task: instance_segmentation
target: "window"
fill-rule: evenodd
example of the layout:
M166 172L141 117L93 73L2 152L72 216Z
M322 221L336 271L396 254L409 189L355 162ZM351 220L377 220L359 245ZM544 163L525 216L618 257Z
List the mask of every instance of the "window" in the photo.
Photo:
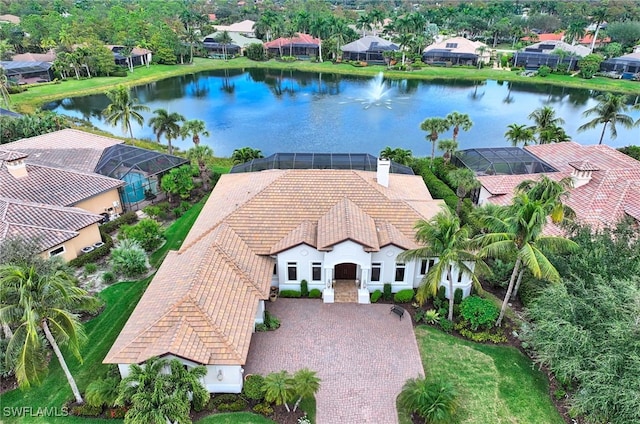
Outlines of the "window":
M425 275L433 266L436 260L432 259L428 259L430 260L423 259L421 262L420 273L420 275Z
M313 262L312 265L312 281L321 281L322 271L321 263L319 262Z
M373 282L377 282L381 281L381 263L372 263L371 274L371 281Z
M462 282L463 272L463 270L460 270L458 276L457 282L460 283Z
M273 275L277 275L277 263L274 263L273 271Z
M287 266L288 276L288 280L291 281L297 281L297 264L294 262L288 262L288 268Z
M402 282L404 281L405 273L405 264L403 263L396 263L395 276L395 282Z
M63 254L65 251L64 245L59 247L49 252L49 256L51 257Z

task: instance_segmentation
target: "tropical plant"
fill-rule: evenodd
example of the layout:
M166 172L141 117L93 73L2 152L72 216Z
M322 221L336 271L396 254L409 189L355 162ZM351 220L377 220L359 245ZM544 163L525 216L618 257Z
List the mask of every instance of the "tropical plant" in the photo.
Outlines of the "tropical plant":
M562 202L569 196L569 191L573 186L573 181L571 177L565 177L557 181L550 178L546 175L542 175L541 177L535 180L526 179L521 182L516 186L516 192L523 192L527 194L530 200L541 201L546 205L548 215L555 224L563 222L565 218L572 219L575 217L575 212L569 207Z
M177 195L182 199L188 199L191 195L191 193L195 186L193 179L193 169L192 165L188 164L179 167L171 169L168 173L163 176L161 180L161 186L162 190L169 194L169 202L173 201L173 196Z
M601 62L604 60L604 57L598 54L593 54L593 53L581 58L578 62L578 66L580 70L580 76L585 79L590 79L599 71Z
M289 402L293 395L293 388L291 376L284 370L278 372L274 372L267 375L264 380L265 400L269 402L273 402L277 405L284 405L287 411L291 412L287 402Z
M566 122L563 119L555 115L555 110L549 106L544 106L535 110L527 117L535 122L533 127L528 127L538 134L538 140L540 143L544 136L542 133L550 128L558 127Z
M92 406L99 407L105 405L110 407L114 406L119 393L119 387L120 379L119 375L111 375L103 378L99 378L92 381L87 387L85 391L85 396L87 404Z
M305 368L295 372L292 379L292 388L298 398L293 407L293 411L296 411L301 401L305 398L311 398L317 393L320 387L320 379L316 376L316 372Z
M53 268L49 271L39 270L33 265L0 265L0 323L16 326L13 335L8 345L6 358L14 361L15 376L21 388L28 388L33 384L41 383L43 374L46 370L49 362L46 353L47 344L53 350L72 390L76 402L80 404L84 402L59 346L65 346L81 362L80 346L86 339L83 327L77 312L84 311L95 311L99 304L98 300L76 285L74 278L61 269Z
M599 124L603 124L602 132L598 144L602 144L607 125L609 124L610 136L614 140L617 136L617 130L616 125L619 124L628 129L633 128L633 118L623 113L629 109L626 104L627 96L607 92L596 97L598 103L593 107L583 112L584 117L595 115L594 119L578 127L579 132L594 128Z
M197 119L185 121L180 130L180 135L184 141L185 138L192 137L193 144L197 147L200 143L200 134L207 137L211 134L206 130L206 125L204 121Z
M164 231L160 223L151 218L144 218L134 225L124 225L120 227L119 239L130 239L136 241L145 251L150 252L158 248L164 242Z
M434 378L426 379L421 377L407 380L398 396L397 402L400 407L409 413L415 413L425 420L425 423L436 424L443 424L453 422L455 416L459 405L457 398L457 393L452 384L441 378Z
M197 145L187 151L186 154L188 159L196 163L199 169L200 176L205 192L208 188L207 167L207 163L212 159L214 154L212 149L208 146L204 145Z
M227 61L228 59L228 55L227 53L228 49L228 45L230 45L233 41L231 37L227 31L222 31L220 35L218 36L217 40L221 45L222 43L224 60Z
M458 199L456 210L457 215L460 216L462 208L463 200L467 195L470 192L475 189L480 187L480 183L476 178L475 174L471 169L465 168L458 168L449 172L447 176L451 184L456 187L456 195Z
M445 119L446 119L450 128L453 128L453 140L456 141L459 134L460 128L464 131L469 131L473 125L473 123L470 118L469 115L460 113L455 111L448 114Z
M511 145L515 147L522 143L525 147L529 145L529 143L535 141L535 137L534 132L532 128L528 127L524 124L516 124L515 123L508 125L508 129L505 133L505 137L513 144Z
M129 277L135 277L145 273L148 269L147 258L145 251L135 240L125 239L120 241L111 252L111 257L109 262L115 273Z
M449 164L452 157L458 149L458 142L453 139L446 139L438 141L438 149L444 151L443 157L445 164Z
M431 141L432 145L431 158L432 165L435 156L435 152L436 142L440 133L447 131L450 127L448 121L444 118L439 118L428 118L423 121L420 126L421 129L429 134L425 138Z
M409 165L412 158L412 151L408 149L397 148L393 149L387 146L380 153L380 158L388 159L400 164L405 165Z
M9 93L9 88L10 82L5 73L4 68L0 68L0 106L5 107L3 108L10 109L11 103ZM0 40L0 44L3 40Z
M157 109L152 112L156 115L152 117L148 121L157 138L157 142L160 143L161 136L164 135L167 140L168 150L169 155L173 153L172 149L171 140L175 139L181 134L180 130L181 128L179 123L185 120L184 116L176 112L170 113L165 109Z
M203 379L207 374L207 370L205 366L187 367L177 359L169 361L170 376L169 379L173 390L177 392L187 394L192 402L195 410L202 410L206 405L210 399L210 395L208 391L202 384Z
M141 112L148 111L149 107L137 103L138 99L131 97L130 90L122 85L120 85L104 94L108 97L111 102L102 112L108 122L113 126L120 124L124 135L128 132L131 138L133 138L131 123L133 121L140 125L144 124L144 119Z
M405 251L398 256L398 260L407 260L428 259L436 257L440 259L427 272L419 286L415 298L421 306L430 297L435 296L444 276L448 284L449 302L448 320L453 321L454 291L453 286L454 282L453 271L454 267L459 272L469 275L476 287L480 287L477 277L474 272L490 272L486 264L475 255L471 249L470 238L470 229L466 226L461 226L459 218L453 214L449 208L445 207L429 221L420 220L416 225L416 239L422 247Z
M232 154L231 158L234 164L240 164L248 162L254 159L262 158L264 157L261 151L257 149L255 149L248 147L242 147L244 148L235 149Z

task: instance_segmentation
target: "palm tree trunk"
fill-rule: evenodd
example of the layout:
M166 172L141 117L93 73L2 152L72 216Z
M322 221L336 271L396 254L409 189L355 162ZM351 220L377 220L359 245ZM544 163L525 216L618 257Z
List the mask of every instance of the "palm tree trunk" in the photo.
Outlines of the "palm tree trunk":
M524 271L524 269L521 269L519 272L516 284L513 292L511 296L511 299L514 300L516 299L517 295L522 279Z
M283 402L284 405L287 411L288 412L290 413L291 412L290 408L287 403L288 402Z
M84 401L81 395L73 377L70 372L62 354L48 326L47 320L45 318L42 322L42 327L44 331L46 337L58 359L59 363L63 370L74 395L75 399L78 404L83 404Z
M599 30L601 22L597 22L596 24L596 28L595 32L593 36L592 42L590 48L591 52L593 52L598 35Z
M520 268L522 262L520 257L518 257L511 276L509 285L502 304L500 313L495 325L497 326L501 326L502 321L504 317L505 311L515 284L516 276L518 275Z
M603 144L602 143L606 128L608 122L605 122L603 128L599 142L599 145Z
M451 272L451 267L449 264L449 269L447 273L448 284L449 286L449 303L448 320L452 322L453 322L454 302L454 297L453 284Z
M171 155L172 155L172 149L171 138L169 137L167 137L168 150L168 154Z
M10 327L7 323L3 323L2 325L2 329L5 337L5 339L9 340L10 339L13 337L13 333Z
M431 167L433 168L434 161L435 155L435 144L436 140L432 139L431 141L432 143L431 160Z
M302 396L300 396L295 403L293 407L293 408L294 413L297 409L302 399Z

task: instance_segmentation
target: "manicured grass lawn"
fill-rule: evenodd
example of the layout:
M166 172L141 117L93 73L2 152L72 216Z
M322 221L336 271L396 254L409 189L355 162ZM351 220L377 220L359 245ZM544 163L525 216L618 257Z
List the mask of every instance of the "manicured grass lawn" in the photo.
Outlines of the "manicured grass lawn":
M531 361L516 349L511 347L478 344L456 338L431 327L421 326L414 329L427 375L441 376L452 382L458 390L461 407L458 422L466 424L503 423L530 423L561 424L565 422L557 411L549 396L548 383L544 374L537 370ZM401 415L401 424L409 424L407 418Z
M243 412L237 413L229 413L210 415L196 422L199 424L272 424L274 421L259 415Z
M10 96L15 109L20 112L30 112L48 102L64 98L104 92L121 83L130 86L139 85L179 75L192 74L205 70L259 68L274 69L290 69L311 72L320 72L355 75L372 76L383 70L388 77L396 78L435 79L460 79L482 81L486 79L556 85L590 89L612 91L640 95L640 83L636 82L599 77L586 80L580 78L553 74L545 78L520 76L515 72L486 68L482 69L427 67L412 72L390 71L384 66L355 67L348 64L334 64L330 62L314 63L309 61L281 62L273 60L265 62L255 62L245 58L238 58L227 61L195 58L193 64L183 65L153 65L148 68L140 67L126 77L98 77L80 80L70 79L58 83L40 84L29 87L28 91Z
M118 283L102 291L99 296L105 303L105 308L98 316L88 321L85 325L88 341L81 351L84 361L81 365L69 352L64 355L82 393L90 382L106 373L108 366L101 363L103 360L143 293L152 277L140 281ZM32 407L34 411L40 408L59 408L68 400L73 398L71 390L55 356L52 356L48 375L41 385L24 391L16 390L3 394L0 398L0 405L4 408ZM166 230L167 241L163 247L152 255L150 259L152 264L158 265L169 249L178 249L203 206L205 199L195 205ZM117 422L113 420L91 420L77 417L57 418L38 418L26 417L19 419L1 417L7 422L29 423L34 422L68 423Z

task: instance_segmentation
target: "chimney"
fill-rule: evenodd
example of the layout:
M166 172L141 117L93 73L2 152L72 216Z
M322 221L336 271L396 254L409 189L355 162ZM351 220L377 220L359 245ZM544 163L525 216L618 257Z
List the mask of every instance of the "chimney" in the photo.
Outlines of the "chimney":
M9 172L14 178L21 178L27 176L27 172L25 159L27 158L27 155L22 153L12 151L8 151L0 150L0 164L3 160Z
M600 170L596 166L585 160L586 161L575 162L571 162L568 164L574 168L571 175L572 180L573 184L573 188L577 188L583 186L587 184L591 181L592 177L592 172Z
M377 163L377 183L385 187L389 187L389 181L390 165L391 161L388 159L378 158Z

